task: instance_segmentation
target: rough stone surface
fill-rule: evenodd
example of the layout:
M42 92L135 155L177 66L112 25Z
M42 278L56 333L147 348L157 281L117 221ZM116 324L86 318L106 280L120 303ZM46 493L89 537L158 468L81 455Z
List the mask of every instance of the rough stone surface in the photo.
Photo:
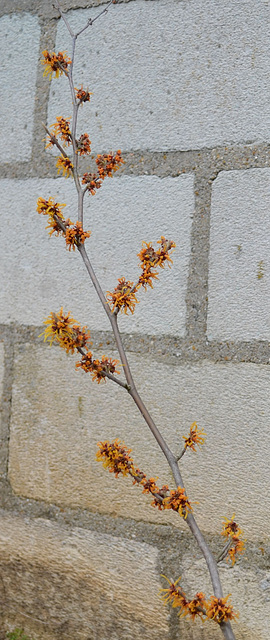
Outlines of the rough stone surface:
M83 129L89 132L95 149L107 151L111 148L164 150L177 149L196 149L230 143L269 140L269 84L264 80L268 75L268 32L269 10L268 3L229 0L225 3L221 0L192 0L188 2L161 0L154 2L136 0L136 2L120 3L82 35L78 43L75 75L77 86L82 83L89 85L94 94L91 108L83 107L80 122ZM68 84L63 76L60 82L53 81L49 109L49 124L59 115L69 115L71 111L67 108ZM57 49L70 51L70 38L63 23L59 23L56 45ZM69 12L69 20L76 31L83 27L89 16L89 11ZM91 18L96 14L93 8Z
M235 340L270 339L270 310L269 295L270 273L269 243L270 223L269 215L270 203L270 168L221 172L213 184L211 211L210 255L209 270L208 338L224 340Z
M231 594L230 599L235 611L239 611L239 618L233 625L236 640L268 640L270 619L270 577L269 570L260 570L255 567L243 568L238 564L231 567L225 562L220 565L220 575L225 595ZM195 593L198 589L198 584L203 592L209 595L212 591L211 583L205 571L205 564L203 559L194 559L194 554L188 553L182 558L181 567L181 582L185 587L188 593ZM189 629L188 639L197 640L197 626L190 622L187 629L186 619L180 620L179 638L186 638ZM202 634L198 639L206 640L212 637L211 633L215 633L210 625L204 631L204 624L200 624ZM221 634L212 636L218 639Z
M10 628L28 625L36 640L74 639L78 637L84 640L107 638L114 640L150 640L154 637L158 640L168 639L167 611L160 604L158 593L160 586L157 566L158 550L152 546L78 528L61 527L42 519L31 521L26 518L2 513L0 519L1 600L9 612Z
M35 97L36 70L38 61L40 30L37 17L26 14L21 15L7 15L0 18L0 54L1 58L0 79L1 91L0 114L0 162L7 162L29 160L31 156L31 150Z
M2 419L3 403L5 399L4 397L3 399L3 390L4 368L4 347L3 343L0 342L0 449L1 447L0 454L0 473L1 475L3 465L2 454L1 456L1 451L6 448L5 445L6 435L5 431L4 426L2 423Z
M154 176L132 177L125 176L107 181L96 195L86 200L85 228L92 230L92 235L86 246L104 291L114 289L119 278L124 276L129 280L136 280L140 273L137 254L143 240L156 242L162 234L174 240L178 246L173 254L174 266L160 271L160 278L153 290L140 292L140 302L133 317L121 318L120 325L127 332L133 331L147 333L183 335L185 326L185 300L190 247L190 231L194 207L193 178L190 174L176 178L161 179ZM36 213L36 201L39 196L47 197L52 196L62 202L66 202L65 216L76 222L76 195L73 183L62 178L56 180L0 181L0 196L2 212L2 234L0 267L5 275L1 292L0 319L4 322L16 321L25 324L41 325L45 316L62 305L73 312L77 320L87 324L92 329L111 329L78 253L65 251L64 239L57 237L49 238L46 229L46 218ZM13 247L12 254L6 240L8 236ZM9 259L9 270L5 268Z
M186 525L176 514L157 511L150 506L150 498L141 494L140 489L125 478L116 479L95 460L96 444L100 440L120 438L132 449L135 462L148 476L159 476L161 483L173 484L164 458L130 397L118 386L111 384L98 385L91 382L86 374L73 371L75 356L68 358L59 349L26 345L17 352L14 376L9 476L14 491L20 495L62 505L84 507L94 511L160 523L171 522L182 528ZM189 425L195 420L207 431L207 443L197 454L187 453L183 462L183 472L189 498L200 502L195 508L199 523L204 530L212 533L220 531L222 516L230 517L235 510L242 528L250 538L265 539L270 496L267 489L262 500L258 499L264 486L269 485L269 471L267 454L270 444L265 422L269 413L269 367L254 364L223 365L207 363L184 367L162 364L149 358L147 364L142 357L131 355L130 361L143 398L166 439L175 452L180 451L182 436L188 433Z

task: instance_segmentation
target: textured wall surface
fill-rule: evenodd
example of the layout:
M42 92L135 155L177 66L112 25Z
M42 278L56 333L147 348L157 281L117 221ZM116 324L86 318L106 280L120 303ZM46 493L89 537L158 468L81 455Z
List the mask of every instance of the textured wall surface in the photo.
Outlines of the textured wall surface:
M236 640L268 640L270 623L269 457L270 269L269 249L270 213L270 155L269 0L121 0L79 37L74 75L77 88L83 83L93 94L90 104L79 110L79 132L89 132L94 154L122 148L125 165L96 195L86 200L86 228L93 232L86 244L104 291L111 290L121 275L135 281L138 273L138 254L142 241L155 242L162 234L176 241L172 268L162 270L153 290L141 293L135 315L118 319L138 389L171 448L177 453L192 421L207 431L206 445L195 454L186 454L181 463L188 493L198 521L215 554L222 550L221 521L235 513L246 538L246 551L234 568L224 561L219 564L225 594L230 593L240 621L234 625ZM89 283L78 253L65 251L63 238L48 238L45 219L35 213L37 197L53 197L66 204L65 216L76 220L76 194L72 181L57 176L54 151L45 150L43 121L49 126L58 115L71 116L72 110L66 78L48 80L39 62L43 49L70 51L71 41L49 0L2 0L0 8L1 93L0 110L0 273L0 390L2 399L0 421L0 638L17 625L35 640L191 640L218 640L222 636L216 624L189 622L161 604L158 593L164 583L161 573L175 580L181 575L186 592L212 591L203 559L183 520L172 512L159 512L151 507L151 499L125 478L114 479L95 459L97 441L122 438L132 450L136 464L148 475L173 486L168 466L129 395L115 384L95 385L85 373L75 371L76 357L42 344L43 318L62 306L91 330L94 355L118 356L108 320ZM98 0L62 0L62 5L74 29L79 29L105 5ZM87 157L81 161L82 173L90 169Z

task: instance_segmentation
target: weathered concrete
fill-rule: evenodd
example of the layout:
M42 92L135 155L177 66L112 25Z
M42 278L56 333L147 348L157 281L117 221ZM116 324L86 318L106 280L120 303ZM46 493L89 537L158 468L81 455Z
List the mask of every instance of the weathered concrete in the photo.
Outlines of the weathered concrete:
M183 457L183 473L191 499L200 501L194 510L216 556L221 551L220 521L234 512L247 537L247 550L234 569L221 567L224 593L232 593L234 606L240 610L239 623L234 625L237 640L267 640L269 624L269 471L268 467L269 327L266 312L269 294L258 295L268 278L268 253L261 257L266 238L254 223L270 208L266 195L270 162L267 3L178 0L120 1L78 41L78 60L86 65L75 76L76 87L82 79L94 93L91 103L80 109L80 126L89 131L94 150L123 148L125 163L113 181L108 180L95 198L88 199L91 237L87 244L105 289L110 289L121 275L135 278L140 240L154 240L164 232L172 233L177 243L172 270L164 270L153 292L143 293L136 317L120 320L124 344L130 354L141 393L175 451L194 419L207 431L207 443L199 453ZM150 507L151 500L126 480L116 479L93 460L98 439L120 436L133 448L136 461L150 475L159 475L162 482L167 480L167 466L127 395L110 386L97 387L83 374L73 372L74 358L39 344L43 316L63 305L92 330L95 352L114 354L115 344L77 257L64 251L62 238L48 240L45 221L34 212L37 195L59 197L60 202L72 202L70 180L56 179L55 157L45 150L43 123L71 113L70 101L64 106L37 61L44 49L60 49L70 48L54 9L47 0L1 0L1 25L25 24L30 36L14 71L15 56L6 60L7 46L2 57L3 74L9 73L9 104L5 103L4 129L10 140L0 157L1 258L2 279L0 340L5 343L0 473L0 505L5 509L1 574L5 584L0 621L0 639L7 630L21 625L33 640L97 640L105 640L104 621L113 640L129 640L132 630L144 638L156 637L149 620L159 603L157 593L160 573L175 579L181 574L185 590L210 589L201 556L181 519L172 513L169 520ZM80 580L87 562L102 555L100 543L103 539L114 554L116 540L120 540L122 577L126 559L132 574L135 545L142 545L151 560L143 565L152 590L145 609L129 581L117 597L117 580L108 567L108 592L94 576ZM216 626L193 624L170 610L168 619L160 605L162 636L169 640L218 640L221 634ZM62 0L62 6L78 24L97 13L104 0ZM18 151L25 120L20 88L14 97L15 78L28 76L30 60L32 72L24 95L34 101L22 156ZM73 532L78 544L85 539L82 549L69 557L60 550ZM241 265L231 249L240 231L250 252L241 252ZM103 596L94 606L102 615L89 624L93 585ZM15 34L17 52L26 33L10 29L8 39ZM94 158L81 158L81 173L94 166ZM11 131L20 108L20 121L13 139ZM104 255L109 256L112 273L105 273ZM107 596L111 581L115 596L113 603ZM231 218L228 229L222 217ZM105 608L113 624L102 613ZM8 466L12 485L6 478ZM66 212L73 219L74 208Z
M0 477L6 462L6 445L7 435L5 427L6 426L5 421L2 417L3 413L4 404L6 399L3 392L3 383L5 371L4 366L4 343L0 342L0 401Z
M269 219L270 197L270 168L240 171L221 172L213 184L211 214L209 281L208 337L222 340L257 339L270 339L270 307L268 295L270 279L269 242L270 223Z
M38 61L40 29L37 18L29 14L25 14L20 16L16 15L3 16L0 20L0 52L1 60L0 77L1 91L0 114L0 154L1 162L9 162L29 160L31 156L31 149L35 100L35 91L36 73Z
M105 513L159 523L172 522L183 529L185 523L174 514L161 513L150 507L150 498L145 496L125 478L116 479L94 460L98 441L119 438L132 448L135 462L149 477L159 476L160 483L173 483L163 456L130 397L118 386L112 384L96 385L86 374L73 371L75 357L68 358L57 348L26 346L17 351L14 376L9 476L14 491L20 495L68 506L77 506ZM269 510L269 491L258 501L262 486L268 475L267 449L268 443L265 422L269 413L269 369L261 365L214 365L207 363L195 366L171 366L158 363L149 358L147 363L140 357L131 356L130 361L143 398L147 398L148 407L167 441L176 453L180 450L183 435L188 433L190 424L195 420L207 431L207 442L198 454L186 454L183 464L183 472L190 500L200 501L195 510L200 524L204 530L212 533L221 531L221 517L229 517L235 511L243 529L250 538L265 537L265 525Z
M104 291L114 289L120 276L136 282L140 274L138 253L141 249L143 240L155 244L164 235L175 241L178 247L173 254L174 266L160 271L160 278L153 291L141 291L139 297L140 302L134 315L120 320L120 325L127 332L132 332L183 335L185 330L185 302L190 246L190 232L194 208L193 177L187 174L179 177L161 179L154 176L133 177L129 176L108 180L94 198L90 197L85 202L85 227L93 232L91 238L86 244ZM0 317L3 322L16 321L25 324L41 324L45 316L62 305L67 309L76 310L77 320L89 324L89 328L108 330L110 326L98 299L79 255L66 251L63 239L54 237L50 239L46 230L47 218L36 213L36 201L39 196L47 198L51 195L61 202L68 203L63 213L75 222L77 218L76 193L73 183L62 178L57 180L0 181L0 194L3 210L1 253L2 269L5 273L7 258L9 262L9 269L3 282ZM5 242L8 236L14 250L10 255L10 245ZM15 212L10 218L9 207ZM22 203L17 207L18 199Z
M160 586L157 568L157 549L152 546L78 528L61 527L42 519L33 522L21 517L2 513L0 523L1 596L9 612L10 625L29 625L37 640L69 639L76 637L84 639L107 638L118 640L156 639L162 640L169 639L166 608L161 606L158 596Z
M78 43L75 71L77 84L86 83L93 92L92 109L84 106L80 114L80 127L89 133L95 150L123 149L182 150L203 148L232 143L269 140L269 87L265 79L268 74L267 50L268 46L268 5L263 2L257 3L213 0L190 0L186 2L163 0L156 2L138 0L126 4L120 3L82 35ZM58 82L53 81L49 106L49 122L53 122L58 114L70 115L67 80L63 78ZM70 38L62 21L57 31L56 50L70 50ZM87 21L90 11L76 11L68 14L71 25L78 31Z

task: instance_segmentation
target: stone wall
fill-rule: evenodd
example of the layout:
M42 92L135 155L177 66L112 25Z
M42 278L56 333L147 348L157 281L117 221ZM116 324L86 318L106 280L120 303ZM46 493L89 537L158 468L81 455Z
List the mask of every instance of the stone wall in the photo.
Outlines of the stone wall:
M163 271L153 290L142 294L134 317L121 317L120 326L138 388L172 449L176 451L193 420L207 431L207 444L197 453L184 456L182 467L189 498L200 503L195 508L196 518L216 554L221 548L221 520L235 513L247 539L246 552L234 568L221 562L221 575L225 593L230 593L240 616L235 628L236 640L268 640L270 618L269 529L269 397L270 165L269 0L133 0L116 4L78 39L75 72L76 86L87 85L94 95L80 112L79 129L89 132L94 153L122 149L125 165L94 197L88 197L86 228L93 232L87 245L104 290L110 290L122 275L133 280L138 272L137 255L143 241L156 241L162 233L176 241L173 269ZM66 252L62 238L48 238L43 218L35 213L37 198L52 196L67 204L65 214L73 219L76 197L72 181L57 177L54 154L45 150L42 122L52 123L58 115L72 115L66 79L46 80L39 62L43 49L70 50L69 36L49 0L2 0L0 8L1 91L0 114L0 201L1 217L0 366L2 393L0 468L1 487L0 552L0 636L17 625L37 640L217 640L222 636L215 624L191 624L160 604L161 573L175 580L180 574L185 590L212 592L203 560L184 523L175 513L157 512L150 505L151 500L125 478L116 479L94 460L98 440L121 438L132 448L136 464L148 474L173 485L165 460L129 396L114 384L96 385L83 373L75 372L76 358L44 345L41 337L43 317L62 306L90 328L95 353L115 356L115 346L108 322L77 254ZM62 0L72 26L77 29L98 12L101 2Z

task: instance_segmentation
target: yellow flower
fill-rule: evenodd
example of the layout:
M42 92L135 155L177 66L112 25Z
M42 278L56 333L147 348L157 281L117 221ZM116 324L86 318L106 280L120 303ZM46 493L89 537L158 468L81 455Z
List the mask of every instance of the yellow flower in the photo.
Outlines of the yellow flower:
M44 76L48 76L51 78L54 73L56 78L64 73L67 74L68 67L71 63L71 59L64 55L67 52L58 52L58 55L54 52L51 53L47 50L43 50L42 54L45 58L40 62L45 65Z
M62 170L64 176L67 177L69 177L73 170L73 165L70 159L67 157L60 156L57 161L56 163L56 167L58 167L58 172L59 174Z
M44 335L44 341L49 341L51 347L53 343L59 344L67 353L74 353L75 349L79 348L81 349L88 345L90 338L90 334L86 331L86 327L82 327L70 316L70 312L64 314L62 306L58 314L51 312L47 319L44 322L46 328L44 332L39 335Z
M64 118L60 116L56 118L56 123L50 126L52 130L51 135L52 136L47 143L46 148L49 148L55 144L55 143L52 137L56 138L58 135L65 145L69 145L72 141L72 137L70 127L70 118Z
M198 430L197 423L195 422L191 424L189 436L187 437L183 436L183 438L185 442L185 449L189 447L190 448L194 451L196 451L196 446L194 445L198 445L201 446L205 441L204 435L205 436L206 435L203 429L202 430Z
M37 201L37 212L40 214L52 216L57 215L60 219L64 219L63 213L62 213L61 209L66 206L65 204L61 204L54 201L52 197L47 200L41 197L39 197Z

